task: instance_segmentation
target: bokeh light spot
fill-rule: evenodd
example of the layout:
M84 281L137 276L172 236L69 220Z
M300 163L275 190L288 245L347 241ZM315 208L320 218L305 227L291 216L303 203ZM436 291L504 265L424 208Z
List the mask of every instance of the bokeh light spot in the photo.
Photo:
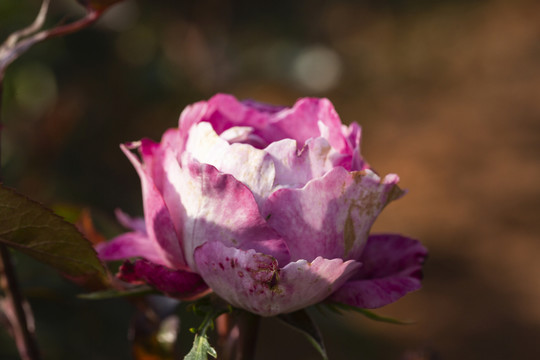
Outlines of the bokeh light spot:
M336 86L339 80L342 70L342 64L339 55L332 49L322 46L313 46L302 50L293 62L293 76L297 82L308 90L315 92L320 92L327 91Z

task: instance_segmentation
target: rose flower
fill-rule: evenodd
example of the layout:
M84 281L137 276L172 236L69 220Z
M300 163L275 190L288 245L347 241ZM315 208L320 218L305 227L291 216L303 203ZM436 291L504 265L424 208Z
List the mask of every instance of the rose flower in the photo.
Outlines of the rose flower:
M368 235L377 216L388 203L401 197L404 193L397 185L399 178L393 174L381 178L369 167L360 154L361 129L357 123L344 126L329 99L302 98L291 108L271 106L250 101L240 102L230 95L220 95L187 107L181 114L178 127L165 132L159 144L147 139L120 146L141 178L145 219L132 219L119 211L119 221L133 230L97 247L100 257L105 260L129 259L120 269L119 278L134 283L144 282L169 295L181 299L194 299L212 291L234 306L265 317L292 312L326 300L364 308L376 308L392 302L421 286L422 264L428 252L419 242L397 234Z

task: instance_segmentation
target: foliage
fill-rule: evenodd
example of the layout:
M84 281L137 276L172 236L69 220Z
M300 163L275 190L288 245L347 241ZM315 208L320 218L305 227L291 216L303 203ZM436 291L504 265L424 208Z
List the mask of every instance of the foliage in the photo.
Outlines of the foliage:
M317 326L307 311L304 309L292 313L286 314L281 314L277 316L277 318L294 329L302 333L310 342L321 355L323 359L327 360L328 358L322 336Z
M341 303L330 302L326 302L318 305L317 307L321 310L326 309L338 314L343 314L343 311L352 311L361 314L366 317L372 320L388 323L400 325L408 325L412 323L392 318L379 315L369 310L348 305Z
M231 307L223 304L213 304L208 297L207 297L191 305L192 311L196 314L205 316L201 325L196 329L191 329L191 331L195 333L195 338L191 349L184 359L185 360L207 360L209 355L217 359L217 354L215 350L208 341L207 332L209 328L213 328L215 319L219 316L223 314L231 311Z
M156 290L146 285L140 286L134 286L130 288L121 290L115 289L108 289L100 291L84 294L77 296L82 299L93 300L99 300L116 298L123 297L130 297L147 295L156 294Z
M75 226L67 222L42 205L4 186L0 186L0 243L16 249L56 269L65 277L89 289L101 289L109 287L109 279L107 271L98 258L95 251L89 241L85 239Z

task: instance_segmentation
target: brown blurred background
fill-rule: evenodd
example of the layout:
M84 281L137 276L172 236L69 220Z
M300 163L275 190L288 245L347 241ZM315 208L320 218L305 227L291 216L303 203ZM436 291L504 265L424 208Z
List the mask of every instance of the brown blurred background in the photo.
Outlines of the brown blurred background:
M399 232L419 239L431 250L422 290L376 312L415 322L412 326L378 324L357 315L319 317L332 359L540 359L540 163L540 2L530 0L440 1L326 1L318 0L262 2L223 0L145 2L129 0L113 9L94 28L38 46L11 67L6 77L3 150L4 182L51 206L59 204L91 208L101 230L110 237L121 230L114 226L113 211L118 206L133 214L141 214L139 180L117 147L119 143L144 137L159 138L164 129L175 126L182 107L220 92L290 106L300 96L318 96L331 98L344 122L358 121L363 127L363 155L381 173L397 172L410 194L386 208L373 230ZM129 359L125 331L132 309L120 301L89 303L74 298L78 291L39 265L21 257L21 278L36 312L39 339L50 359ZM317 355L302 338L269 319L264 322L258 356L262 359L318 359ZM40 4L34 0L1 0L0 5L0 39L32 21ZM82 12L74 0L54 1L49 25ZM0 358L16 359L7 335L0 332Z

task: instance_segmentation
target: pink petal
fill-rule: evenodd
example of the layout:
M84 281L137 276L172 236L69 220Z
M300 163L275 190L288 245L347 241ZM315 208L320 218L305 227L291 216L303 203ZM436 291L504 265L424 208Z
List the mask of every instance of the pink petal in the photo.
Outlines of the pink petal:
M288 138L297 140L300 150L309 138L324 137L336 151L342 154L351 155L353 150L349 145L341 128L341 121L329 99L305 98L298 100L292 108L276 107L250 101L241 102L231 95L217 94L206 102L200 102L187 107L181 115L180 122L180 133L188 134L190 128L200 122L210 122L218 135L229 129L238 126L246 126L254 129L252 134L258 139L263 139L267 145L273 142ZM187 135L184 135L182 143L187 143Z
M344 262L340 259L329 260L319 257L310 263L304 260L291 263L280 269L278 263L273 257L251 250L245 251L229 247L219 242L208 242L195 251L195 257L200 274L213 290L217 294L234 306L238 307L263 316L270 316L294 311L320 302L341 286L361 265L353 260Z
M163 166L165 153L173 153L177 159L181 155L178 150L180 139L180 135L178 129L169 129L163 134L160 145L148 139L143 139L137 144L130 146L138 149L144 164L142 166L145 172L151 179L156 188L161 195L169 212L172 221L177 234L182 234L182 224L181 219L178 215L180 210L181 205L174 195L175 191L171 188L171 184L167 177Z
M96 250L100 259L107 261L117 260L121 260L136 257L142 257L159 264L167 264L160 250L155 248L155 243L150 240L146 234L138 232L130 232L118 236L107 242L100 243L96 245Z
M319 256L326 258L358 259L366 242L369 229L384 206L402 194L396 184L399 179L396 175L389 175L382 180L371 171L349 173L342 166L333 169L323 177L312 180L302 189L286 188L280 189L271 194L264 206L263 213L269 225L276 229L287 243L292 260L305 259L310 261Z
M262 203L263 199L267 198L272 189L275 175L274 163L271 157L264 151L247 144L240 143L230 144L219 136L215 132L210 123L202 122L192 127L190 131L190 135L187 143L186 150L193 158L201 163L209 164L217 168L221 172L233 175L237 179L247 186L253 193L258 204Z
M208 112L203 121L207 121L211 123L218 134L219 134L231 127L236 126L248 126L259 130L265 128L269 118L272 112L264 111L260 111L259 108L244 104L236 99L234 96L223 94L217 94L208 100L208 105L212 110Z
M427 255L427 251L418 241L399 235L384 234L370 236L360 260L363 264L362 268L347 282L337 291L332 295L331 300L363 308L376 308L392 303L409 292L417 290L421 287L422 265Z
M342 124L342 132L345 137L348 144L348 148L351 150L350 169L348 167L347 170L352 171L361 171L369 168L369 165L365 161L361 155L360 145L361 143L361 127L357 123L353 122L348 127Z
M119 223L126 228L145 234L146 234L146 227L144 218L133 218L128 215L121 210L116 208L115 213L116 217Z
M266 103L262 103L251 99L241 100L242 104L243 104L260 112L265 113L273 114L278 112L286 108L285 106L268 104Z
M130 144L129 148L137 148L142 160L142 164L145 164L142 167L147 175L151 178L158 191L161 191L163 180L162 155L160 144L156 143L152 139L143 138L138 142L134 144Z
M193 300L202 296L211 291L201 277L196 273L180 270L176 270L144 260L138 260L133 263L126 261L121 267L118 275L120 279L132 283L146 283L169 296L183 300Z
M312 179L321 177L333 168L331 157L334 152L325 138L310 138L303 149L299 151L295 140L289 139L280 140L269 145L265 150L273 158L275 169L275 176L274 187L284 186L288 187L301 188Z
M188 106L181 114L179 123L180 133L185 134L182 141L182 152L187 142L187 135L191 127L198 123L203 121L211 123L217 134L220 134L231 127L240 126L247 126L256 129L254 135L264 140L264 136L260 136L267 125L271 112L261 111L256 107L244 104L240 102L233 96L224 94L217 94L211 98L206 102L201 102Z
M151 241L156 241L161 250L163 258L167 260L167 263L174 267L181 268L185 267L185 263L183 253L180 244L180 240L173 224L169 211L161 194L155 184L152 177L146 170L133 153L125 145L121 145L121 149L132 163L138 173L141 180L146 226L146 230ZM143 154L143 157L148 157L149 154ZM137 146L131 145L131 148Z
M146 231L145 219L141 218L132 218L117 208L115 213L119 222L125 227L136 231L122 234L114 238L107 242L100 243L95 246L96 251L101 259L106 261L121 260L136 257L142 257L156 263L164 265L169 263L163 256L162 252L155 242L150 240Z
M273 255L281 262L287 263L289 259L288 250L286 244L274 230L268 226L260 214L259 209L252 193L246 186L237 180L232 175L220 173L215 167L186 158L181 168L174 156L168 155L165 161L167 177L176 190L177 197L183 205L183 212L180 216L183 220L183 244L187 262L192 269L196 269L193 257L194 249L207 241L219 241L227 245L244 249L253 249Z
M171 128L166 131L162 136L160 143L160 148L172 150L176 154L179 159L180 154L180 149L182 146L182 138L180 132L178 128Z
M263 139L258 136L254 134L254 129L251 127L240 126L236 126L228 129L221 133L219 137L225 140L230 144L237 143L248 144L258 149L264 147L266 143Z
M274 135L268 140L275 141L285 138L291 138L297 140L300 149L309 138L324 137L334 149L341 153L345 153L349 152L347 144L341 130L341 121L331 102L327 99L309 98L304 98L298 100L292 108L273 114L271 121L271 130Z
M190 128L195 124L203 120L208 112L210 107L207 102L201 101L188 106L184 109L180 115L179 122L179 138L178 142L177 147L178 154L182 154L185 150L187 143Z

